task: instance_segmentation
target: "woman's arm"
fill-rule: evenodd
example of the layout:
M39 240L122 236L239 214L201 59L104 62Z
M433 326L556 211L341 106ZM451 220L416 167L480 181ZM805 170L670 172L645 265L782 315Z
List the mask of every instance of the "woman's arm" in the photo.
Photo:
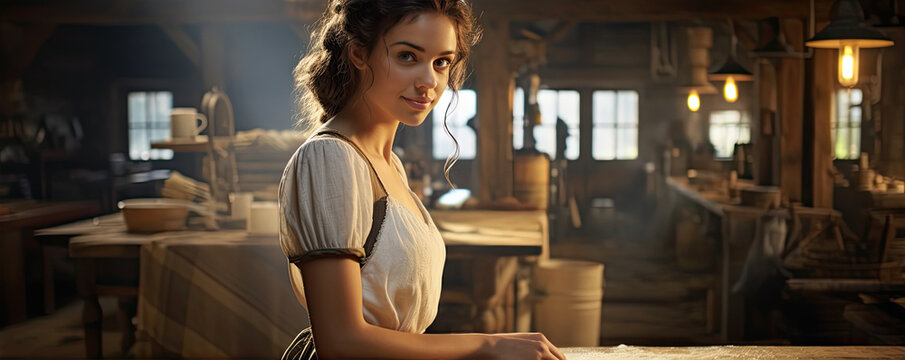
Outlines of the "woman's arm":
M542 334L513 334L497 335L475 334L418 334L396 331L375 326L363 321L360 268L357 258L333 256L314 259L304 263L301 268L306 296L318 357L323 359L340 358L440 359L566 359Z

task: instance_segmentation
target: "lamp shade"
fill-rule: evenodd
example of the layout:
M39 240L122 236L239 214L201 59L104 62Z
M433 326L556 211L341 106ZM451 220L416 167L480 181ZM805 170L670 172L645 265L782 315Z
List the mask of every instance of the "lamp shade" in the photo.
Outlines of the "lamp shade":
M857 0L836 0L832 6L830 15L831 23L805 42L808 47L837 49L847 44L856 45L860 48L876 48L893 46L894 42L875 29L865 23L862 9Z
M733 77L735 81L752 81L753 79L752 73L747 70L730 55L722 65L715 70L711 71L708 76L708 79L712 81L723 81L730 77Z

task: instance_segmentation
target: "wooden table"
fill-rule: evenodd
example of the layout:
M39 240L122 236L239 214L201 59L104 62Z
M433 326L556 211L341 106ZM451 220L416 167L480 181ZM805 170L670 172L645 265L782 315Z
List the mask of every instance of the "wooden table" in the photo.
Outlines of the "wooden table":
M11 213L4 215L0 215L0 267L2 267L2 314L3 318L0 323L15 323L23 321L27 318L27 306L25 266L25 249L32 236L32 229L53 225L98 214L101 210L100 203L93 201L63 202L46 202L30 200L0 202L0 206L11 209ZM45 299L54 297L52 293L45 293ZM44 261L45 275L50 264ZM45 288L47 288L47 279L45 279Z
M40 235L47 244L68 245L70 256L76 260L80 293L84 300L83 318L86 335L86 352L89 358L101 358L101 311L97 296L117 296L120 300L121 326L127 329L123 334L121 346L124 355L135 341L131 319L137 312L136 299L140 293L138 275L145 265L140 259L156 245L182 241L196 242L200 239L231 239L246 236L240 231L184 231L149 234L131 234L126 232L121 215L113 214L99 218L42 230ZM468 294L481 310L476 321L482 329L501 328L508 330L514 322L513 312L504 320L500 320L500 309L506 299L514 301L516 266L518 257L541 255L546 252L546 216L543 212L471 211L432 211L435 221L453 224L469 223L480 228L471 234L459 232L442 231L447 244L447 254L452 258L474 258L479 265L474 273L481 285ZM115 271L114 284L100 284L98 279L111 270ZM278 237L254 240L269 242L278 249Z
M520 263L520 259L528 260L529 264L548 257L549 240L547 217L545 211L441 210L431 210L431 214L447 246L447 260L441 297L441 305L445 303L475 306L475 315L466 327L442 327L437 331L472 331L492 333L503 332L526 331L530 328L530 307L520 307L520 298L525 296L528 290L518 283L527 285L530 274Z
M811 347L789 346L718 346L696 347L642 347L621 345L614 347L582 348L565 348L561 349L565 356L570 360L642 359L675 360L694 360L757 359L787 360L800 359L838 359L842 360L867 359L905 359L905 347L899 346L817 346Z

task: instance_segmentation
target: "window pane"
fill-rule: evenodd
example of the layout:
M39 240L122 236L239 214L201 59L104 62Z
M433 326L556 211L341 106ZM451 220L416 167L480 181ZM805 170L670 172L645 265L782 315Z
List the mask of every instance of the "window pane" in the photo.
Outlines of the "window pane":
M835 146L835 154L837 159L847 159L848 157L849 142L850 136L849 129L845 128L839 128L837 130Z
M165 160L172 159L173 151L166 149L150 149L150 143L164 141L170 137L170 126L169 115L173 107L172 93L167 91L161 92L130 92L127 96L127 107L129 131L129 154L131 160L156 160L161 159Z
M452 155L455 150L455 144L446 131L446 126L459 143L459 159L473 159L476 151L476 136L473 130L465 124L476 115L476 94L474 90L466 89L460 90L457 94L448 88L441 96L431 114L433 130L433 158L438 159L445 159Z
M748 143L750 140L750 124L745 116L744 122L742 112L734 110L727 111L717 111L710 113L710 121L709 138L715 149L715 158L731 158L736 143Z
M863 99L863 95L862 90L855 88L856 89L851 89L849 97L850 101L849 99L850 104L855 105L859 105L862 103Z
M850 132L851 136L849 144L849 151L847 159L859 159L860 155L860 143L861 129L856 127L851 129Z
M559 91L558 107L559 111L557 116L566 122L570 129L579 129L580 119L580 96L578 91L570 90Z
M637 92L631 91L619 91L617 98L618 102L617 107L617 122L619 127L637 127L638 119L638 96Z
M617 145L616 158L621 159L636 159L638 154L637 133L637 129L616 129L617 139L616 143Z
M578 159L579 155L579 138L580 138L578 129L569 129L570 136L566 139L567 148L566 146L566 158L570 160Z
M595 91L592 96L593 116L593 124L612 124L616 122L615 116L616 108L615 91Z
M834 152L836 159L858 159L860 152L860 145L861 123L863 115L863 111L860 105L863 100L863 94L860 89L838 89L836 96L836 104L833 128Z
M553 126L537 126L534 128L534 132L537 150L548 154L552 158L556 158L555 143L556 138L555 129Z
M523 146L524 118L524 90L518 86L514 91L513 98L513 149L521 149Z
M592 110L594 131L592 135L592 154L595 159L600 160L625 159L634 159L638 157L638 149L639 97L637 91L623 90L618 91L608 90L599 90L592 93Z
M615 159L616 152L615 149L616 144L615 139L615 130L610 127L594 127L592 135L592 155L595 160L611 160Z
M555 125L558 109L557 92L554 90L539 90L537 98L541 113L541 123L544 125Z
M569 129L569 134L574 134L567 139L566 146L566 158L571 159L577 159L580 151L579 147L580 101L580 95L578 91L570 90L543 89L538 91L537 99L541 114L541 124L534 127L534 137L537 149L548 154L553 158L557 157L556 148L556 125L557 119L562 119L567 125ZM514 95L513 148L518 149L523 147L523 135L524 93L521 88L516 88Z

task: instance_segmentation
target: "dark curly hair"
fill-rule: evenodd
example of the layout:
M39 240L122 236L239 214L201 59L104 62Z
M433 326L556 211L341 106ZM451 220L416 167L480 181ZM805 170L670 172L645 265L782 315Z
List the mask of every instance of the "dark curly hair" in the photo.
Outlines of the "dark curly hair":
M473 17L471 6L463 0L331 0L321 18L313 25L308 51L293 71L295 88L300 100L300 111L297 126L309 132L339 113L348 103L360 86L362 79L350 59L349 51L352 45L363 46L370 56L377 43L379 37L386 34L388 30L408 16L429 12L446 15L456 26L456 56L450 66L448 86L456 96L466 77L466 64L471 52L471 48L480 39L480 31ZM445 168L447 175L452 162L448 160ZM458 153L458 143L453 139L456 144L456 153ZM447 127L447 133L452 136Z

